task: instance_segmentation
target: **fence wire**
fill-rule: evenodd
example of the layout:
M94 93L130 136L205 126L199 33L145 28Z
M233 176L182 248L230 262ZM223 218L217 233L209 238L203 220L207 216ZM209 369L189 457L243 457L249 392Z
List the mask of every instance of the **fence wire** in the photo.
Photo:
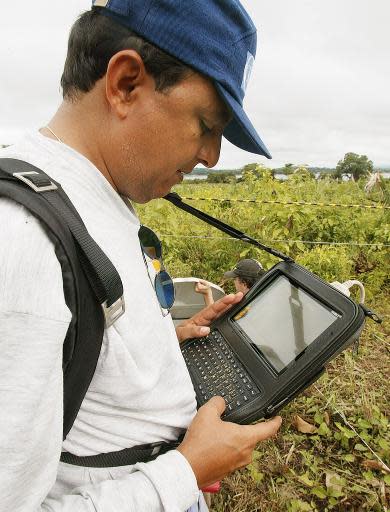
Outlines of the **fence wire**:
M183 200L191 201L218 202L235 202L240 203L263 204L272 204L286 206L305 206L328 207L353 208L365 209L369 209L390 210L390 206L384 205L372 204L368 205L360 204L352 204L332 203L314 202L292 201L265 200L253 199L225 198L212 198L190 197L182 197Z
M298 243L310 245L318 245L341 246L373 247L377 247L378 249L390 247L390 244L379 242L374 243L354 242L355 241L347 242L339 242L317 241L294 240L292 239L269 239L265 240L256 240L261 243ZM199 234L185 235L175 235L177 234L159 232L159 236L162 238L191 239L216 240L225 240L237 242L241 242L242 241L232 237L216 237L203 235Z

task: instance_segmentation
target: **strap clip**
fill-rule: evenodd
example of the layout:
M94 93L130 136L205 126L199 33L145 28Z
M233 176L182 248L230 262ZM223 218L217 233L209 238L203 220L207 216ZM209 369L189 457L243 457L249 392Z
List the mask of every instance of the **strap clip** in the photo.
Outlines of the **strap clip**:
M13 176L26 184L36 192L40 193L50 191L56 190L59 188L52 182L51 182L47 176L34 171L30 171L26 172L19 172L13 173ZM41 184L36 179L35 183L33 178L28 178L29 175L33 175L41 177ZM42 182L43 177L43 184Z
M382 323L382 318L381 318L374 312L366 306L364 304L360 303L360 307L363 309L365 316L366 316L373 320L375 323L380 324Z
M119 299L110 306L107 306L107 301L102 304L103 311L105 320L105 328L108 328L114 324L116 320L122 316L125 312L125 303L124 298L122 295Z

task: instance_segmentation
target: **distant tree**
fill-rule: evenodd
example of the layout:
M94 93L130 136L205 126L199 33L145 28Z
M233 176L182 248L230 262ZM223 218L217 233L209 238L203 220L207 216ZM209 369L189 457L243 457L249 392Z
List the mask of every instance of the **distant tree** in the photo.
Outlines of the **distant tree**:
M286 163L284 167L283 167L281 172L285 174L286 175L290 175L294 172L295 168L294 164L290 163Z
M207 181L209 183L231 183L236 181L236 177L235 177L234 173L224 172L213 172L208 174Z
M340 179L344 176L349 175L356 181L362 177L366 176L373 172L373 162L365 155L359 155L355 153L350 152L345 154L344 159L339 161L336 167L335 174L335 178Z

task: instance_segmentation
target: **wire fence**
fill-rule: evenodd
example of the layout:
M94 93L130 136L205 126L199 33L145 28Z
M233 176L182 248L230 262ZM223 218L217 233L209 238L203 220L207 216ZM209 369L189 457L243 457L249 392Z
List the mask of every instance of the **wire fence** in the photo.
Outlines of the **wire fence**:
M315 202L293 201L264 200L254 199L225 198L218 198L186 197L182 197L183 200L191 201L218 202L223 202L255 204L270 204L286 206L304 206L327 207L354 208L363 209L367 209L390 210L390 206L386 205L372 204L367 205L363 204L353 204L333 203Z
M319 241L311 241L288 239L270 239L264 240L256 240L261 243L299 243L309 245L345 246L366 247L375 247L379 249L390 247L390 244L381 242L371 243L349 241L341 242ZM200 239L212 241L213 240L225 240L236 242L241 242L238 239L230 237L218 237L199 234L183 235L178 235L176 234L159 232L159 236L162 238L191 239Z

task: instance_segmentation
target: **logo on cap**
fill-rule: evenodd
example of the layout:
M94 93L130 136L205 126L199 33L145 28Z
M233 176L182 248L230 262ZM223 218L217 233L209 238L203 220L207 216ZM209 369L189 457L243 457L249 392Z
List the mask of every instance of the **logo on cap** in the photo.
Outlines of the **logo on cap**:
M94 0L93 3L94 6L101 7L106 7L109 1L110 0Z
M241 87L244 93L245 94L249 83L253 68L253 67L255 60L253 55L249 52L247 54L247 59L244 71Z

